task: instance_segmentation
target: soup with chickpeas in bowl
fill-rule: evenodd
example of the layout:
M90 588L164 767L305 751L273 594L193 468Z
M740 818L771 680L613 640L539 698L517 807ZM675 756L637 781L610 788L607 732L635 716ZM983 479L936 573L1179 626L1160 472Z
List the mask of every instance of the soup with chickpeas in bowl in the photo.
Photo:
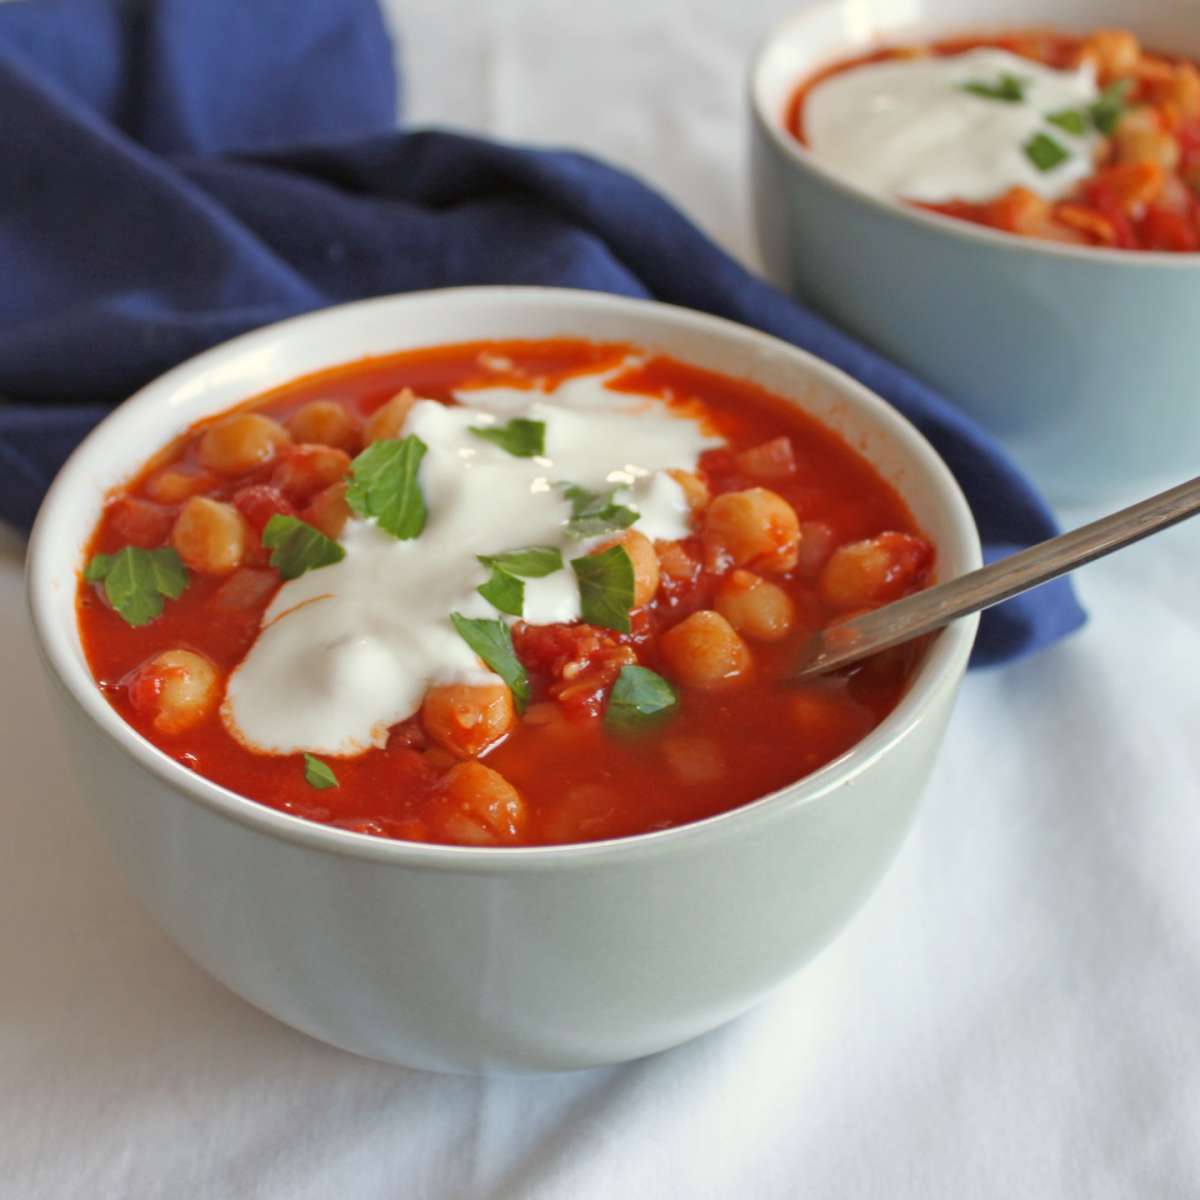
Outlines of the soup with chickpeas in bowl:
M967 617L921 646L811 687L786 683L796 641L831 620L980 565L979 537L954 478L919 432L866 388L794 347L722 319L650 302L557 289L477 288L379 298L298 318L239 338L173 370L118 408L83 441L52 486L31 536L27 576L32 623L79 784L133 892L182 949L245 999L308 1034L363 1055L425 1069L489 1073L558 1070L627 1060L682 1042L743 1012L815 954L865 901L904 838L939 750L978 623Z
M936 554L896 491L845 441L764 388L626 344L558 339L446 345L361 361L298 379L192 428L106 498L78 586L78 621L95 682L127 723L180 763L230 790L299 817L377 837L478 847L589 841L666 829L743 804L804 776L843 753L891 712L904 690L920 647L883 654L860 669L799 688L788 677L798 644L825 625L925 586Z
M1188 58L1145 50L1131 30L1109 27L1082 36L1036 29L900 43L829 64L800 83L788 106L787 127L820 164L864 191L1009 233L1066 244L1189 253L1200 249L1200 70Z

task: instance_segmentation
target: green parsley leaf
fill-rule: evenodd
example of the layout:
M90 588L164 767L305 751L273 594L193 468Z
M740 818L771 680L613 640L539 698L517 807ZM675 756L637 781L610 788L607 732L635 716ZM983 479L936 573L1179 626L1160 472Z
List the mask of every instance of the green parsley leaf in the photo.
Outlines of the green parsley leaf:
M304 770L306 782L315 789L321 790L333 787L339 787L340 785L332 769L323 761L308 753L304 753Z
M418 480L418 468L427 448L420 438L410 435L400 440L390 439L376 441L351 462L346 501L359 516L375 518L378 526L402 541L419 537L425 525L427 511Z
M150 550L135 546L126 546L112 555L96 554L86 568L83 577L90 582L102 582L109 603L128 624L135 627L143 625L159 616L163 610L164 598L177 599L189 583L187 573L176 551L168 547Z
M566 526L568 532L576 537L588 537L629 527L638 519L639 514L629 507L616 504L614 498L619 488L615 487L599 492L592 492L576 484L563 484L565 497L572 504L572 515Z
M515 616L523 616L524 590L523 578L541 578L563 568L562 556L557 548L549 546L529 546L491 555L477 555L478 561L493 570L491 578L476 590L500 611Z
M102 582L110 570L114 559L113 555L99 553L93 556L84 571L84 579L89 582Z
M1089 106L1088 111L1094 125L1098 131L1106 136L1110 136L1114 131L1117 124L1126 109L1125 98L1132 85L1132 80L1124 79L1116 81L1105 88L1097 99Z
M478 559L483 565L499 569L511 575L527 578L541 578L563 568L563 559L559 550L551 546L528 546L492 555L478 555Z
M527 673L516 655L508 626L500 620L475 619L467 618L458 613L451 613L451 620L456 630L468 645L511 689L518 712L523 711L530 698L530 687Z
M1023 147L1025 154L1038 170L1044 172L1051 170L1069 157L1068 153L1057 141L1045 134L1038 132Z
M1086 113L1080 109L1063 109L1047 115L1045 120L1075 137L1083 137L1086 131Z
M631 559L623 546L615 545L603 551L573 559L571 565L579 582L582 620L588 623L624 633L631 631L629 615L634 602L634 571Z
M605 722L608 727L623 733L637 733L653 727L675 714L678 708L678 696L671 684L653 671L637 665L626 665L621 670L611 691L605 715Z
M1024 93L1029 79L1002 72L997 82L993 83L974 81L962 85L962 90L985 99L1011 103L1021 102L1024 98Z
M295 579L310 570L335 563L345 558L345 549L309 524L295 517L277 513L270 518L263 530L261 540L263 546L271 549L270 562L285 580Z
M522 580L495 566L490 579L475 590L500 611L518 617L523 616L524 594L524 584Z
M469 432L479 438L493 443L513 456L529 458L544 454L545 431L545 422L521 418L513 418L504 426L469 427Z

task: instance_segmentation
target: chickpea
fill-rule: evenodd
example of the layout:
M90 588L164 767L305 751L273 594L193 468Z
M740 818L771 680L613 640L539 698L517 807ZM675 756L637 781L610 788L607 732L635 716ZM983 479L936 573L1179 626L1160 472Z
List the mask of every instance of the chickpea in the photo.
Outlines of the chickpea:
M597 554L616 545L622 546L630 558L634 574L634 607L639 608L650 602L658 590L660 579L659 561L653 544L642 532L632 529L628 529L597 547L589 553Z
M153 726L159 732L169 734L180 733L198 723L214 706L218 697L218 671L206 657L188 650L176 649L162 652L137 669L128 686L130 700L136 711L152 719Z
M659 563L661 574L670 580L678 582L692 582L700 572L701 564L699 560L685 542L660 540L654 544Z
M821 760L827 761L831 757L841 753L867 734L873 725L870 713L855 702L843 691L820 685L799 688L788 698L788 707L791 717L806 748Z
M345 451L324 445L308 444L288 449L272 473L271 485L278 489L293 503L302 504L323 489L346 478L351 461Z
M1137 39L1131 32L1121 29L1099 29L1086 39L1081 50L1082 56L1093 60L1101 77L1106 81L1135 74L1140 58L1140 47Z
M1180 147L1175 138L1158 127L1144 127L1123 121L1116 131L1114 138L1115 155L1118 162L1129 163L1155 163L1169 173L1176 168L1180 159Z
M715 608L739 634L754 641L771 642L780 640L790 632L794 624L795 612L792 600L783 589L748 571L739 569L723 580L716 593Z
M211 476L206 474L186 472L180 469L167 467L147 480L145 488L146 493L152 500L165 504L180 504L191 496L206 491L213 482Z
M346 499L347 486L345 482L337 482L317 494L301 512L301 519L312 525L333 540L337 540L341 535L347 522L353 514Z
M518 791L498 772L476 761L467 761L452 767L442 779L440 786L449 810L442 822L443 832L458 843L484 845L515 841L519 838L527 817L523 801Z
M751 566L768 573L783 573L796 566L799 537L799 524L795 511L781 496L767 489L756 487L742 491L726 493L715 498L708 507L704 532L705 552L710 567L735 566Z
M344 406L330 400L317 400L305 404L288 419L285 427L296 442L324 445L352 454L357 450L360 441L357 423Z
M1010 189L989 204L986 213L988 222L1006 231L1027 236L1040 236L1051 218L1051 207L1049 202L1029 189L1018 186Z
M411 389L405 388L372 413L366 422L363 432L364 444L369 445L379 440L399 438L410 411L419 398Z
M660 640L660 648L665 664L674 678L684 685L704 689L716 689L735 683L747 674L752 663L748 648L726 619L718 613L710 610L702 610L694 613L667 631Z
M261 414L248 412L233 415L208 428L200 439L198 457L205 468L223 476L237 476L248 472L272 459L280 446L290 443L290 437L286 430L274 420Z
M1156 89L1156 98L1163 104L1171 108L1176 119L1181 122L1191 121L1200 115L1200 71L1192 63L1182 63L1173 67L1171 77Z
M821 574L818 584L822 599L832 606L844 609L867 609L894 597L905 587L914 582L932 559L932 550L923 539L894 531L888 531L874 537L841 546L833 553Z
M175 520L171 535L172 544L187 567L203 574L222 575L230 573L241 564L246 548L246 522L233 505L194 495L184 506Z
M511 693L506 685L497 683L476 685L460 684L441 685L430 688L424 699L421 716L425 730L434 741L461 758L476 758L509 733L515 723L515 713Z
M613 834L615 822L620 818L623 798L619 788L598 783L586 782L570 786L541 812L541 836L545 841L561 843L595 840Z
M710 492L706 483L698 476L691 472L679 469L670 469L667 473L680 487L688 504L694 513L703 510L708 504L710 500Z
M695 736L679 736L663 740L661 749L667 766L678 782L687 787L694 787L714 784L723 780L728 770L720 745L708 738Z

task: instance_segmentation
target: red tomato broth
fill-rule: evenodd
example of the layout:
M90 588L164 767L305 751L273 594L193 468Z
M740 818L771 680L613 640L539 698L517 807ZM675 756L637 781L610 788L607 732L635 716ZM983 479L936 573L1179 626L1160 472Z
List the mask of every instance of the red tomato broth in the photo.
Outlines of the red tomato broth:
M754 667L748 682L715 693L680 687L681 711L659 728L635 735L616 735L600 720L611 675L593 693L563 707L549 700L554 681L538 670L547 660L547 638L565 648L595 632L590 626L516 628L513 641L530 671L534 708L482 761L516 786L529 812L526 828L507 844L538 844L630 835L693 821L744 804L804 776L842 753L884 718L901 698L922 646L890 652L843 676L799 690L782 679L802 637L846 614L823 601L812 579L799 570L771 578L788 592L797 610L796 628L775 644L752 643ZM417 715L395 727L387 746L350 759L318 755L335 769L339 787L316 790L305 781L302 756L254 754L231 736L215 709L184 733L162 734L134 704L129 683L140 666L161 651L183 647L207 655L225 678L249 650L278 582L266 585L267 555L251 535L246 563L233 576L213 577L191 571L188 588L148 625L133 628L108 606L99 586L80 581L78 611L84 649L98 685L118 713L142 735L190 769L244 796L299 816L382 836L425 841L453 841L438 829L439 780L457 759L425 738ZM801 520L818 519L831 527L834 547L891 530L918 534L906 505L865 460L830 430L756 386L656 356L631 367L609 386L656 395L690 415L698 412L730 445L704 455L700 472L715 495L758 483L738 474L734 454L786 434L798 465L794 476L767 484L793 506ZM465 344L368 359L300 379L241 405L282 421L311 399L332 399L362 420L403 387L448 403L450 389L473 385L553 383L574 373L613 366L631 354L631 346L564 341ZM181 504L150 505L141 493L164 464L196 471L197 434L226 413L196 425L110 497L87 554L116 551L127 542L158 546ZM666 676L657 637L689 614L710 606L721 575L705 568L683 585L662 587L652 604L634 612L629 636L598 631L606 646L634 648L640 663ZM225 500L247 487L268 487L275 461L235 479L211 479L203 494ZM923 587L932 568L933 551L929 552L896 594ZM218 593L237 578L233 606L218 607Z
M1122 161L1114 137L1107 137L1093 173L1062 201L1047 203L1024 188L1014 188L986 204L953 199L945 203L902 202L913 207L1009 233L1063 243L1124 249L1182 252L1200 251L1200 76L1195 76L1198 64L1183 56L1140 48L1140 64L1131 72L1101 73L1102 84L1126 78L1130 84L1124 103L1151 111L1158 130L1174 140L1179 160L1172 170L1159 170L1151 180L1129 179L1130 167L1143 164ZM1037 28L956 36L925 43L883 47L833 62L802 80L790 96L784 115L785 129L802 144L807 145L804 116L805 102L814 87L831 76L865 65L923 54L946 57L981 48L998 48L1060 70L1073 67L1088 47L1088 38ZM1187 71L1193 96L1184 107L1164 96L1167 69Z

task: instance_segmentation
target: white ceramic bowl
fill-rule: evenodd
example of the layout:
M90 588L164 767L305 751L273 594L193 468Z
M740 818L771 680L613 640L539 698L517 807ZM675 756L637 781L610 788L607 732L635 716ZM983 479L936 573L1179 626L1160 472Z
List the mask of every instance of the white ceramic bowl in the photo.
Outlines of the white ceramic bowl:
M482 1072L564 1069L631 1059L681 1042L735 1017L798 968L838 931L873 889L904 835L938 748L976 629L972 620L949 629L932 645L899 707L858 746L806 780L737 810L677 829L603 843L524 849L462 848L381 840L310 823L237 796L184 768L129 728L96 690L81 650L73 603L83 550L107 490L134 472L149 454L195 421L302 374L367 355L464 340L564 336L630 341L782 392L846 437L902 492L921 526L936 544L943 576L978 566L980 545L966 504L942 461L914 429L878 398L828 366L779 341L725 321L662 305L573 291L484 287L409 295L348 305L266 328L205 353L148 385L100 425L70 458L45 501L29 544L28 593L34 625L78 775L133 891L179 945L211 973L254 1004L320 1039L371 1057L434 1070Z
M761 252L771 278L937 387L999 435L1051 496L1060 501L1115 499L1196 474L1200 443L1200 341L1192 327L1200 305L1200 255L1076 248L1023 239L868 196L833 177L785 129L784 112L795 85L823 65L882 43L933 38L966 31L1052 25L1076 33L1111 24L1132 28L1147 46L1200 57L1200 7L1192 0L832 0L804 10L767 37L751 67L754 202Z

